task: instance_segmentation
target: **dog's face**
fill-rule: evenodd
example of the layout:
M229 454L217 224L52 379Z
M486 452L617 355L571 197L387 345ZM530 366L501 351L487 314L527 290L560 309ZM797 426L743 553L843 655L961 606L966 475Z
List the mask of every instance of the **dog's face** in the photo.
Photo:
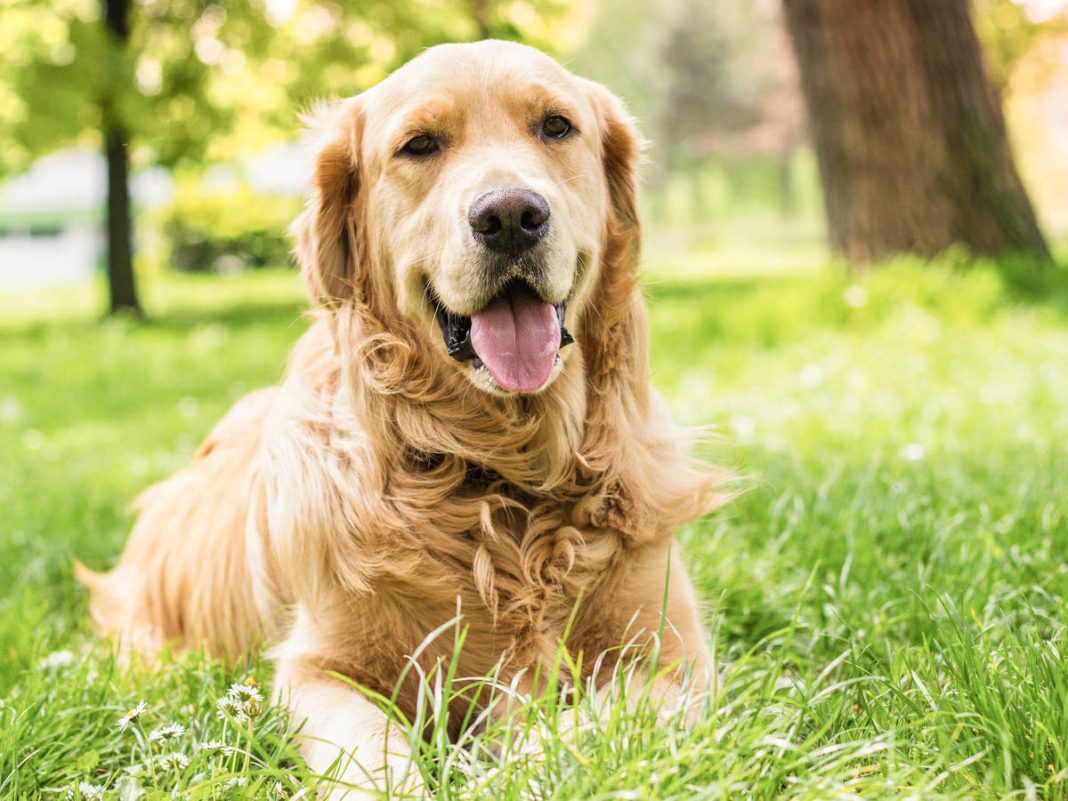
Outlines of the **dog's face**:
M500 42L433 47L369 91L339 107L334 123L341 146L323 148L317 175L318 204L308 214L324 215L323 193L348 183L354 197L337 205L334 213L357 215L355 237L368 262L384 274L372 281L423 334L434 339L433 352L482 390L499 394L534 393L549 385L569 357L572 328L586 305L606 240L611 200L605 165L607 116L619 106L601 87L574 76L532 48ZM305 240L320 234L324 221L316 219L299 232ZM344 165L352 172L347 182L334 174ZM342 276L362 267L342 265ZM339 258L351 261L356 254L347 251Z

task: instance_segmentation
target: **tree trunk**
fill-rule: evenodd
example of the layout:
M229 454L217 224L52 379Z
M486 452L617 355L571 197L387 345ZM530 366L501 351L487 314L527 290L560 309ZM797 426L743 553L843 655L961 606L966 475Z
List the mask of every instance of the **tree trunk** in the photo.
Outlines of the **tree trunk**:
M492 32L489 20L490 16L489 0L470 0L470 10L478 31L478 35L479 39L487 39L492 37Z
M128 176L128 145L125 129L115 113L112 98L105 97L101 103L107 165L107 248L110 312L131 311L140 315L142 311L137 296L132 263L132 240L131 209ZM124 43L128 37L127 17L128 13L128 0L104 0L106 25L120 43Z
M108 178L107 211L107 247L110 312L132 311L140 315L141 309L137 297L132 262L130 198L128 188L128 172L127 145L124 133L119 126L111 124L105 134Z
M933 256L957 242L984 256L1016 251L1046 262L1051 257L1012 158L999 100L986 79L979 43L969 15L967 0L783 0L786 20L798 59L811 130L819 163L832 250L862 265L901 251Z

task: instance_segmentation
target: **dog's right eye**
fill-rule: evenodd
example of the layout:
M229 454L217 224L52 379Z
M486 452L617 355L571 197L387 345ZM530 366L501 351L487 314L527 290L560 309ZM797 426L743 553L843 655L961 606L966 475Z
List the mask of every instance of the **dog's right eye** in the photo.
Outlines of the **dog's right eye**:
M428 134L421 134L410 139L402 148L402 152L410 156L421 157L425 157L436 153L440 148L440 144L436 138Z

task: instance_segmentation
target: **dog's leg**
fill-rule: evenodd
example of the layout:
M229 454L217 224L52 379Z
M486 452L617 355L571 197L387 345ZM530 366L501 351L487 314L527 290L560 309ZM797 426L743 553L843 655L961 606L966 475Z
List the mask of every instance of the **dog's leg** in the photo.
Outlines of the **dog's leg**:
M653 697L666 715L683 704L688 722L696 722L706 695L716 687L716 670L694 591L676 546L664 543L648 546L635 553L580 611L572 642L590 658L605 652L621 655L623 659L643 659L650 656L654 647L659 649L656 668L659 677L652 689ZM605 703L613 688L601 683L610 678L617 656L603 664L599 676L598 704ZM626 692L636 694L649 674L640 664L629 676ZM629 647L620 653L620 645L627 643Z
M399 725L353 687L302 661L281 659L277 664L276 686L278 695L288 705L293 726L299 729L298 739L302 755L312 771L322 778L328 801L362 801L366 799L386 797L386 787L391 787L390 798L423 798L423 786L418 767L412 760L410 747Z

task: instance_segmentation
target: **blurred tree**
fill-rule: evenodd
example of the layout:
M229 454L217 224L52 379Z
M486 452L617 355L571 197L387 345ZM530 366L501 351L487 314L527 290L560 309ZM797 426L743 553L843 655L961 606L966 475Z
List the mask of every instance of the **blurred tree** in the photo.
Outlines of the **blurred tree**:
M902 0L871 3L852 0L784 0L784 11L798 61L822 179L832 249L858 263L868 263L900 251L931 256L958 242L983 255L1016 251L1046 262L1051 257L1013 162L998 96L989 86L966 0Z
M140 310L131 267L129 164L200 167L211 161L238 157L269 143L294 137L298 112L320 98L356 94L429 45L486 36L526 40L550 49L567 7L565 0L347 0L343 3L311 0L5 0L0 5L0 178L26 167L35 157L74 143L103 147L108 163L107 231L111 310Z
M1037 46L1041 41L1061 39L1068 33L1068 14L1047 3L1029 5L1019 0L972 0L977 31L982 43L991 82L999 94L1004 92L1016 68L1024 58L1035 55ZM1039 5L1049 6L1051 12L1037 16L1034 12Z
M168 165L202 158L210 138L227 127L232 115L210 95L211 64L197 49L203 39L195 34L206 20L224 18L227 12L219 5L206 6L194 0L132 3L128 0L11 0L0 12L0 104L8 113L0 117L0 138L6 158L0 155L0 175L25 167L33 158L63 146L94 143L103 148L107 165L106 231L110 310L141 312L132 268L131 215L129 181L131 142L140 143L140 162ZM251 48L254 41L248 28L242 31L241 45Z
M124 310L140 315L142 310L138 299L132 261L131 207L130 209L128 142L124 121L115 106L114 93L106 93L101 99L101 115L107 164L107 209L106 216L108 281L111 313ZM111 46L121 53L129 37L128 24L128 0L104 0L105 24L112 39Z
M765 175L771 167L782 210L793 210L793 183L789 165L804 138L804 118L793 55L785 44L775 2L739 0L711 3L706 0L615 0L600 3L600 12L587 40L569 63L579 73L604 82L625 99L650 139L650 177L657 191L650 196L662 200L669 181L687 185L689 197L686 210L690 222L707 222L716 187L712 165L724 179L732 200L740 199L755 171Z
M704 0L682 0L677 5L664 5L666 27L660 47L660 57L666 80L666 86L657 110L657 137L663 151L659 164L661 178L674 168L692 169L699 158L699 137L713 127L724 127L725 123L747 115L748 110L740 100L736 82L731 80L730 69L734 50L729 28L722 24L722 6L715 8Z

